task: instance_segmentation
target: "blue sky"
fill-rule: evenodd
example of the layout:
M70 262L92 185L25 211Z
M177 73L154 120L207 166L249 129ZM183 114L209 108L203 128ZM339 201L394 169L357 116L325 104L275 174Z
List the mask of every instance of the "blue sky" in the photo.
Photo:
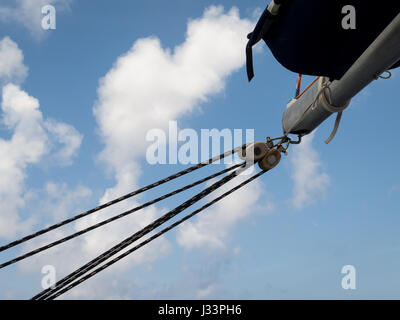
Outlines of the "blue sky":
M0 201L0 243L5 243L129 191L185 168L181 165L148 165L145 156L147 144L143 136L152 128L168 128L168 120L177 120L180 129L254 129L256 141L281 134L281 117L286 104L293 95L297 76L279 65L264 45L259 46L255 58L255 79L248 85L244 68L244 39L266 4L262 1L134 1L23 0L1 2L0 14L0 84L3 88L0 133ZM332 299L376 298L398 299L400 295L400 242L398 238L400 181L396 132L399 113L398 104L399 73L395 71L391 79L376 81L353 100L344 117L335 140L328 146L323 142L330 134L334 119L329 119L301 145L293 147L278 167L247 188L152 245L73 290L66 298L89 299L219 298L236 299ZM43 265L55 265L58 278L89 260L189 196L185 194L114 225L0 271L0 298L28 299L41 289ZM179 181L59 231L51 233L32 243L1 254L1 261L102 219L189 181L189 176ZM57 10L57 29L45 31L40 28L40 8L46 4L53 4ZM343 290L341 268L352 264L357 270L357 290Z

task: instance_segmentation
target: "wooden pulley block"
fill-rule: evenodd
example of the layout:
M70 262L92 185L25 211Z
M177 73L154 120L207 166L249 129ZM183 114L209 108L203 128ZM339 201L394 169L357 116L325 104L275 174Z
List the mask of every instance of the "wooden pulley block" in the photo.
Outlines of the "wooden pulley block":
M262 142L253 142L255 143L250 143L246 148L239 151L238 154L239 158L246 161L247 162L257 162L264 158L267 153L269 149L266 143Z
M275 149L270 149L272 150L269 150L262 160L259 162L259 166L262 170L267 171L272 169L279 164L279 163L281 159L281 152Z

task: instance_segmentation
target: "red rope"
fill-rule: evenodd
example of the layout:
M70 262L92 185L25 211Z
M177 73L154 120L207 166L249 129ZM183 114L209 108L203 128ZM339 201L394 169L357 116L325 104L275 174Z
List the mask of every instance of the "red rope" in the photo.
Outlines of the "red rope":
M300 92L302 93L298 95L297 94L296 99L298 99L312 86L315 82L319 80L320 77L318 77L302 92Z
M299 74L297 81L296 90L295 98L297 98L299 96L301 87L302 74Z

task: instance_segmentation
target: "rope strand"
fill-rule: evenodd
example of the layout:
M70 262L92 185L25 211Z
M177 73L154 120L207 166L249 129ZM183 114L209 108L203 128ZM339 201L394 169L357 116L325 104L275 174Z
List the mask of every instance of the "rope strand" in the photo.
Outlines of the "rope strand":
M192 172L224 158L233 154L234 154L243 148L243 146L229 151L205 161L201 163L179 172L161 180L132 192L87 211L48 227L3 246L0 247L0 252L4 251L32 239L56 229L60 227L82 218L87 216L93 213L111 206L122 201L132 197L168 182L182 176Z
M47 297L78 278L82 275L95 267L139 239L174 217L178 214L186 209L220 187L234 178L243 170L247 169L247 167L242 167L216 182L212 185L183 203L177 207L156 220L155 221L105 252L78 269L65 277L56 283L54 288L52 290L51 288L44 290L31 299L43 299Z
M84 276L63 289L47 297L47 300L52 300L58 297L80 284L102 271L119 261L130 254L164 234L181 224L212 205L219 201L256 179L268 171L261 171L255 175L233 188L208 203L195 211L176 222L162 230L156 234L149 238L110 261L101 266L90 273Z
M73 239L88 232L96 229L102 226L122 218L156 203L163 200L185 191L196 186L230 171L231 171L243 165L243 163L228 168L211 175L186 186L178 189L148 202L115 216L100 222L94 225L70 235L61 239L31 251L18 257L8 261L0 265L0 269L8 266L44 251L61 244Z

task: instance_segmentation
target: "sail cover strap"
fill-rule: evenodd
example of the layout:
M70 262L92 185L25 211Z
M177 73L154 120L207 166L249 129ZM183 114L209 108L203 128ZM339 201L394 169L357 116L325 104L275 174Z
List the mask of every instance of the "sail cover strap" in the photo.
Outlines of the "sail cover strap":
M255 27L254 31L247 36L249 40L246 49L246 66L247 70L248 80L251 81L254 76L253 57L252 47L256 44L267 35L274 22L280 11L281 6L288 0L273 0L267 7L264 11L261 17L257 23Z

